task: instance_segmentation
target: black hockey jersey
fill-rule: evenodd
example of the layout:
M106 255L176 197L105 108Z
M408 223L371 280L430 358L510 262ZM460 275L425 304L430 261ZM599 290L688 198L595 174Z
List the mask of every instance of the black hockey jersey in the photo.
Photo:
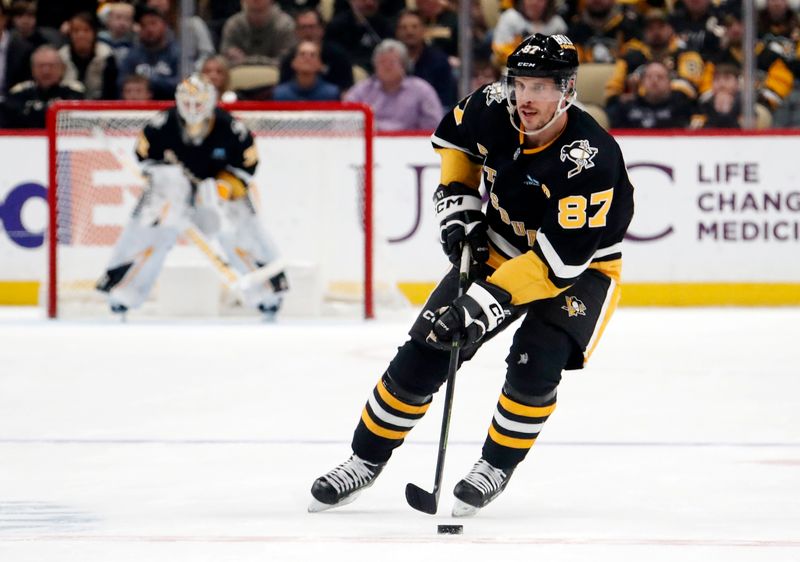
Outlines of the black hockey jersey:
M216 107L211 129L208 135L198 147L184 140L181 123L176 108L158 113L144 129L137 141L136 152L140 161L150 161L173 163L176 159L199 180L216 177L223 171L234 173L246 186L258 163L258 155L251 132L244 125L225 110Z
M588 268L598 269L619 283L621 268L621 243L633 215L633 192L620 149L615 140L586 113L575 107L569 109L566 127L552 143L536 148L524 148L523 135L513 127L499 82L482 88L460 102L442 121L432 137L433 146L442 157L442 184L457 181L478 188L482 176L489 198L486 208L490 247L489 266L495 271L488 280L510 292L515 305L558 295L573 283Z

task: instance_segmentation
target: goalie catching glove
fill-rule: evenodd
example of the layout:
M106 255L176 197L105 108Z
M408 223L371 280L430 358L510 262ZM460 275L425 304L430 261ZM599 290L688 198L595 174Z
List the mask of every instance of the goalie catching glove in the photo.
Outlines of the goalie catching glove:
M511 295L503 289L488 282L479 280L473 283L465 294L455 300L450 306L444 307L436 311L432 329L427 338L428 343L438 348L448 350L452 347L454 341L458 341L463 348L480 342L487 333L495 329L511 315Z
M482 205L478 190L458 182L452 182L447 185L440 184L434 195L436 217L440 222L440 240L444 251L452 263L456 264L460 261L461 251L464 243L469 243L472 259L478 263L485 263L489 256L486 217L481 209Z

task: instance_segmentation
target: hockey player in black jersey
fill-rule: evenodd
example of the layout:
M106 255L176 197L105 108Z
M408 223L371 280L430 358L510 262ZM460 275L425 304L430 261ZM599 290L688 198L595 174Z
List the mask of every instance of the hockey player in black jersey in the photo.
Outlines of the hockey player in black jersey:
M260 280L241 288L243 304L258 309L270 320L277 312L289 284L277 261L277 249L258 218L248 193L248 187L258 163L258 155L251 132L229 113L218 107L215 88L203 78L192 76L181 83L176 90L176 107L158 114L144 129L136 143L136 152L148 185L115 247L106 272L97 285L98 290L107 293L112 312L123 313L142 304L151 290L168 252L187 229L193 229L218 242L229 266L239 273Z
M400 348L367 401L352 440L353 456L313 482L311 512L350 503L361 490L371 485L392 454L429 407L433 395L447 378L449 351L455 337L462 343L461 359L469 360L485 341L514 324L514 338L506 360L506 376L478 462L456 486L453 516L473 515L504 490L515 468L525 457L554 408L562 370L582 369L595 347L620 297L621 242L633 215L633 191L618 144L588 114L573 106L578 58L574 44L564 35L527 37L510 56L503 81L476 90L445 116L431 139L441 158L441 183L434 195L443 248L454 264L464 244L469 244L474 262L471 269L472 282L465 294L455 299L459 273L454 267L436 287L410 331L410 339ZM478 187L482 180L489 197L484 209Z

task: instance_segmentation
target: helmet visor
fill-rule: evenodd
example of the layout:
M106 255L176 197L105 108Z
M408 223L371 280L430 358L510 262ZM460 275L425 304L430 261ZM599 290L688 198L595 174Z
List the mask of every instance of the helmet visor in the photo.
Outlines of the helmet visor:
M565 90L562 81L551 77L514 76L506 73L503 78L504 86L506 93L508 99L515 105L521 102L530 101L534 101L555 102L560 100Z

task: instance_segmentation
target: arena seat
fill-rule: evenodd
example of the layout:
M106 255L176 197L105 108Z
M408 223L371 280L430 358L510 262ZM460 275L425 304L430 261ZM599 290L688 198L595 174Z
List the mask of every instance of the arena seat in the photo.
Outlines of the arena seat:
M578 66L577 81L577 100L582 103L587 104L593 104L603 108L605 104L605 86L613 73L615 66L613 63L585 63Z

